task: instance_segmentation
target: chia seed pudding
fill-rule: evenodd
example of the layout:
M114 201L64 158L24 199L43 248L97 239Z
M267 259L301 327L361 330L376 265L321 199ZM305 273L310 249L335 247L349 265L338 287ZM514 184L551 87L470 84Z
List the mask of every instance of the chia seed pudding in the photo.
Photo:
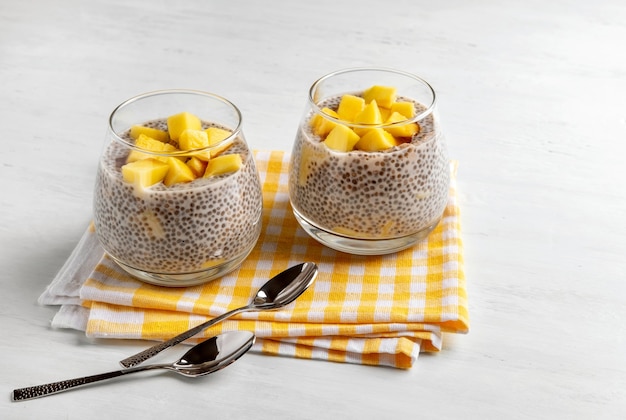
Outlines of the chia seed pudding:
M341 152L332 150L322 143L322 139L311 130L310 120L315 113L311 112L304 120L297 135L292 154L289 184L290 199L294 212L307 223L324 231L351 238L380 240L404 237L434 227L441 218L447 202L449 186L449 163L445 146L436 118L432 113L419 122L420 131L407 142L382 151L370 152L356 150ZM320 104L318 108L327 107L336 110L340 96ZM417 114L425 110L426 106L403 97L402 100L414 102Z
M262 193L258 175L252 155L242 137L236 137L231 146L221 154L240 154L243 165L235 172L208 178L198 178L190 182L173 184L167 188L162 182L138 191L134 185L123 180L121 166L125 164L130 149L114 140L106 147L97 172L94 200L94 221L99 240L106 251L123 266L143 272L167 275L181 275L200 272L235 260L239 262L249 254L258 239L261 227ZM167 126L165 120L157 120L143 125L162 129ZM129 132L120 137L131 142ZM214 124L203 123L204 128Z

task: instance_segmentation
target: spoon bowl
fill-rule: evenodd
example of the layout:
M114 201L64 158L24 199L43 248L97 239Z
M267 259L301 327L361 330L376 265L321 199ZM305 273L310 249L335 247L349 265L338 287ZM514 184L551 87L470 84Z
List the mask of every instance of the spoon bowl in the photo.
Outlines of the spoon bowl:
M255 336L252 332L246 331L228 331L204 341L196 345L189 350L177 361L168 366L168 365L163 366L167 369L172 370L184 376L193 377L204 376L222 369L233 363L250 349L255 341ZM129 368L134 369L141 370L141 367Z
M259 310L277 309L285 306L291 303L305 291L315 279L317 272L317 266L313 263L303 263L291 267L283 271L275 276L263 285L258 291L250 305Z
M169 364L155 364L136 367L78 378L24 388L16 389L11 394L12 401L22 401L46 396L62 392L71 389L88 385L95 382L112 379L121 376L142 371L158 369L166 369L188 377L197 377L207 375L227 367L248 351L254 343L255 339L254 334L248 331L230 331L208 339L196 345L189 350L176 362Z
M166 349L182 342L198 334L208 328L230 317L240 313L249 311L272 310L281 308L291 303L296 299L313 283L318 271L317 265L311 262L306 262L291 267L278 274L269 280L260 288L251 302L247 305L230 311L210 320L200 324L168 340L153 346L141 352L120 361L121 365L127 368L137 365Z

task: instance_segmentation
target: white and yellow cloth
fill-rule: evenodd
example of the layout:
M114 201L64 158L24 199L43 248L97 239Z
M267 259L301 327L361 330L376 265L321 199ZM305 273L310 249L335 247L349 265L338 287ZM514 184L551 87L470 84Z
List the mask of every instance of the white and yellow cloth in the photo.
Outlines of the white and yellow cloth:
M441 349L443 333L466 333L468 329L468 311L456 187L456 168L452 165L452 179L449 202L442 221L426 240L410 249L386 256L356 256L335 251L323 246L305 234L291 213L287 189L289 156L281 151L255 153L264 193L263 229L256 247L240 268L218 280L194 287L169 288L150 285L132 279L102 252L92 229L88 229L67 262L40 298L40 304L62 304L52 322L53 326L84 330L89 337L163 340L232 309L247 305L261 286L272 276L297 263L311 261L318 265L319 273L313 285L295 302L282 310L242 313L204 332L207 337L229 330L251 330L258 336L253 350L269 354L352 363L410 368L416 360L420 351L436 351Z

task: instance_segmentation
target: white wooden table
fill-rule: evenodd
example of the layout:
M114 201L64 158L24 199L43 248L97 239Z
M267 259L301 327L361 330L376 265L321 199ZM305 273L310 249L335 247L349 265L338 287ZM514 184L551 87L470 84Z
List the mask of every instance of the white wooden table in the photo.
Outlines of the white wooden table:
M210 418L215 419L364 419L368 418L521 419L618 419L626 414L626 168L626 4L622 1L423 1L199 1L161 2L136 0L78 1L4 0L0 6L0 362L0 419ZM340 68L377 64L416 72L436 87L451 156L459 161L459 182L472 331L466 336L445 336L443 352L421 355L415 367L407 371L248 354L231 367L201 382L173 376L136 377L28 402L10 403L9 392L17 387L115 369L119 360L145 347L145 342L90 340L79 332L48 327L57 308L39 306L35 301L68 256L91 217L91 200L96 166L109 113L121 101L145 91L179 87L211 91L228 97L243 110L245 134L252 148L290 150L309 86L317 77Z

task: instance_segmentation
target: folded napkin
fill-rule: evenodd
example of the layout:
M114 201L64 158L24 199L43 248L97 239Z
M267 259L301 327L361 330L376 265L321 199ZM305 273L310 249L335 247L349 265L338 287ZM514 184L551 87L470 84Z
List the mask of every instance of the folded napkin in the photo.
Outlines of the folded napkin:
M204 338L229 330L250 330L256 334L257 340L252 350L268 354L410 369L421 351L441 350L442 333L465 333L468 329L468 312L456 188L456 166L451 164L452 178L449 202L441 222L426 240L410 249L386 256L355 256L329 249L309 237L298 225L290 209L287 187L289 156L282 152L258 152L255 156L264 192L263 229L257 245L239 269L217 280L202 285L183 288L158 287L135 280L118 267L102 250L90 226L63 267L39 299L40 304L62 305L52 322L53 327L83 330L90 337L157 340L161 341L232 309L247 305L261 286L272 276L297 263L311 261L318 265L319 273L313 285L295 302L280 310L242 313L205 331ZM192 343L204 339L199 336L187 342Z

